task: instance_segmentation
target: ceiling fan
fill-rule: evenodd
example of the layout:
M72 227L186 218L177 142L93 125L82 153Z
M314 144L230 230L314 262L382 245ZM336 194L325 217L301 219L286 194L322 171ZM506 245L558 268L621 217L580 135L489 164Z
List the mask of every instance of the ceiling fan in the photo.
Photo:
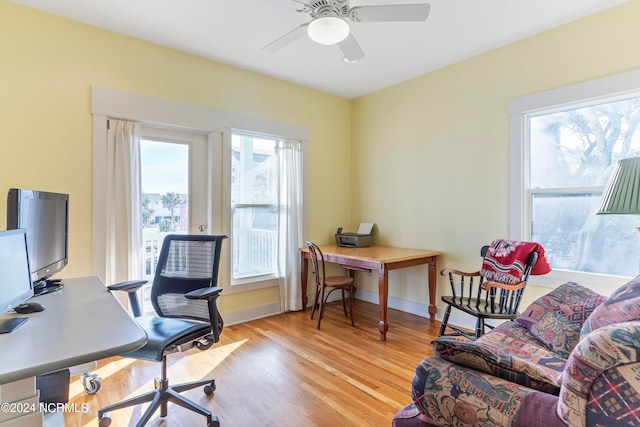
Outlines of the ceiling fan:
M373 22L426 21L430 11L430 5L426 3L414 4L380 5L350 7L349 0L313 0L309 1L291 0L303 5L302 9L296 11L307 14L312 18L310 22L300 25L264 47L265 51L274 52L284 47L306 34L314 41L321 44L330 45L337 44L343 53L345 62L356 62L365 56L363 51L350 29L347 19L353 22Z

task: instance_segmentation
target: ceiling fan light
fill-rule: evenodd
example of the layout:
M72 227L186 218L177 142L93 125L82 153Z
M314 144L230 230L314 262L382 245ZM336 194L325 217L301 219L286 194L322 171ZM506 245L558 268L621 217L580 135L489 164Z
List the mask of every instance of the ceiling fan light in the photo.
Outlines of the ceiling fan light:
M349 35L350 29L348 23L343 19L331 16L324 16L315 19L309 23L307 30L308 36L314 41L320 44L327 45L331 45L336 44L344 40Z

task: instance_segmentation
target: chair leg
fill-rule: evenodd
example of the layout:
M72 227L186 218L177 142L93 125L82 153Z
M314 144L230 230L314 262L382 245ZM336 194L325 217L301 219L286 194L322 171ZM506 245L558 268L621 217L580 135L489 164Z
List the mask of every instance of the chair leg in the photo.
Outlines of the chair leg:
M320 329L320 325L322 318L324 314L325 304L326 303L325 299L325 288L323 285L320 292L320 299L319 303L320 303L318 316L317 327L318 331ZM327 299L329 295L327 294Z
M351 325L355 327L354 316L353 308L354 306L354 300L355 286L352 286L349 291L350 311Z
M343 309L345 317L348 317L346 302L346 291L343 287L343 289L341 289L342 297Z
M169 389L168 392L170 394L169 399L171 402L176 404L182 407L198 413L207 417L207 422L210 423L212 422L212 414L209 410L180 394L173 389Z
M159 404L160 394L159 390L153 390L146 393L99 409L98 412L98 419L100 420L104 414L111 411L138 405L143 403L152 402L149 408L154 408L153 410L154 412L158 405ZM140 425L145 425L143 424L137 424Z
M314 301L310 318L313 319L316 309L318 309L318 305L320 292L320 288L318 287L316 287L316 289Z
M160 408L160 417L167 417L167 402L171 402L205 416L207 419L207 427L219 426L218 418L212 415L211 411L183 396L178 393L201 386L210 386L211 390L215 390L215 379L201 380L170 386L167 377L167 365L166 356L163 356L161 371L161 378L155 379L155 389L144 394L100 409L98 411L99 427L110 425L110 418L106 417L106 414L111 411L137 405L148 402L151 402L140 419L136 422L136 427L143 427L151 418L158 408ZM206 394L210 394L205 390Z
M445 333L446 328L448 324L449 317L451 312L451 305L447 305L442 321L440 330L438 336L443 336Z
M478 318L476 324L475 338L477 339L484 334L484 319L482 318Z

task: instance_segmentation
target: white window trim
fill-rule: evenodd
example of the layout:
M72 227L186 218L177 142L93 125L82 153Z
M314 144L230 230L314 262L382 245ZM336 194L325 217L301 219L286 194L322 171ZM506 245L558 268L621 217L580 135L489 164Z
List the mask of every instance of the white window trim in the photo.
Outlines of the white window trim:
M222 133L224 141L231 129L242 129L257 133L285 136L290 139L297 139L303 141L303 161L306 162L306 143L309 139L309 129L305 126L239 113L231 112L96 86L91 86L92 113L94 118L93 135L94 150L93 161L94 174L93 187L93 223L92 268L93 274L104 280L106 268L105 263L105 235L106 231L105 201L96 195L105 194L106 184L104 178L106 174L106 166L105 159L107 120L111 118L118 118L141 122L146 124L159 125L208 134L213 174L211 199L215 202L225 200L223 177L225 152L224 143L217 138L212 138L212 133ZM242 292L274 286L273 282L259 282L230 286L230 250L222 254L219 285L225 289L225 294ZM229 224L224 223L223 212L212 213L210 233L229 234ZM303 230L307 230L305 205ZM307 185L305 173L303 185Z
M229 282L233 289L240 288L244 290L251 289L257 289L275 286L279 286L281 278L277 274L268 273L251 276L246 278L234 279L230 277ZM231 186L232 164L230 160L224 162L223 177L224 184L223 189L223 221L226 227L226 233L232 240L232 217ZM294 140L288 136L268 134L264 132L257 132L246 129L232 128L226 129L223 135L223 154L225 159L231 159L232 153L232 138L233 134L242 134L254 137L263 137L267 139L284 140ZM307 140L299 140L302 152L303 171L303 188L307 189L307 181L306 166L308 157ZM303 227L304 235L306 235L307 202L303 203ZM275 205L265 205L262 207L269 207ZM252 204L246 206L260 206Z
M510 238L524 240L526 228L524 178L527 166L525 159L526 148L523 143L528 132L526 119L530 115L555 109L562 110L568 106L574 108L595 103L599 100L611 101L640 95L640 69L571 85L510 100L508 104L510 119L510 219L509 231ZM555 287L567 281L575 281L583 285L604 287L612 290L626 282L629 278L616 276L555 270L546 275L535 277L535 284L548 287Z
M232 137L234 133L244 134L255 137L260 136L264 136L265 138L276 139L281 137L259 133L251 132L244 130L239 130L235 129L227 129L224 135L224 158L230 160L224 162L224 183L223 213L224 223L228 226L227 235L233 240L233 232L232 225L233 217L232 213L231 192L232 163L230 159L232 158ZM279 278L276 273L263 274L256 275L240 279L234 279L231 274L229 281L232 288L249 286L254 289L275 286L279 286Z

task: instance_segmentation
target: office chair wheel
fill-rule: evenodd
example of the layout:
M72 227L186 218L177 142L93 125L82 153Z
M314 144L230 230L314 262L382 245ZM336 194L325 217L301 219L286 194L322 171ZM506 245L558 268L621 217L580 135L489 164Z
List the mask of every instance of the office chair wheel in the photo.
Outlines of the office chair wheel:
M215 382L213 380L211 383L204 386L204 393L208 396L214 395L213 394L216 388Z
M97 393L101 386L101 378L96 374L86 374L86 373L81 376L82 383L86 393L91 395Z
M99 427L108 427L111 425L112 419L111 415L108 413L104 413L100 418L99 423Z
M218 418L215 416L213 416L211 421L209 423L208 421L207 427L220 427L220 424Z
M199 350L205 350L209 348L214 344L214 340L212 339L205 338L205 339L198 341L194 344L198 349Z

